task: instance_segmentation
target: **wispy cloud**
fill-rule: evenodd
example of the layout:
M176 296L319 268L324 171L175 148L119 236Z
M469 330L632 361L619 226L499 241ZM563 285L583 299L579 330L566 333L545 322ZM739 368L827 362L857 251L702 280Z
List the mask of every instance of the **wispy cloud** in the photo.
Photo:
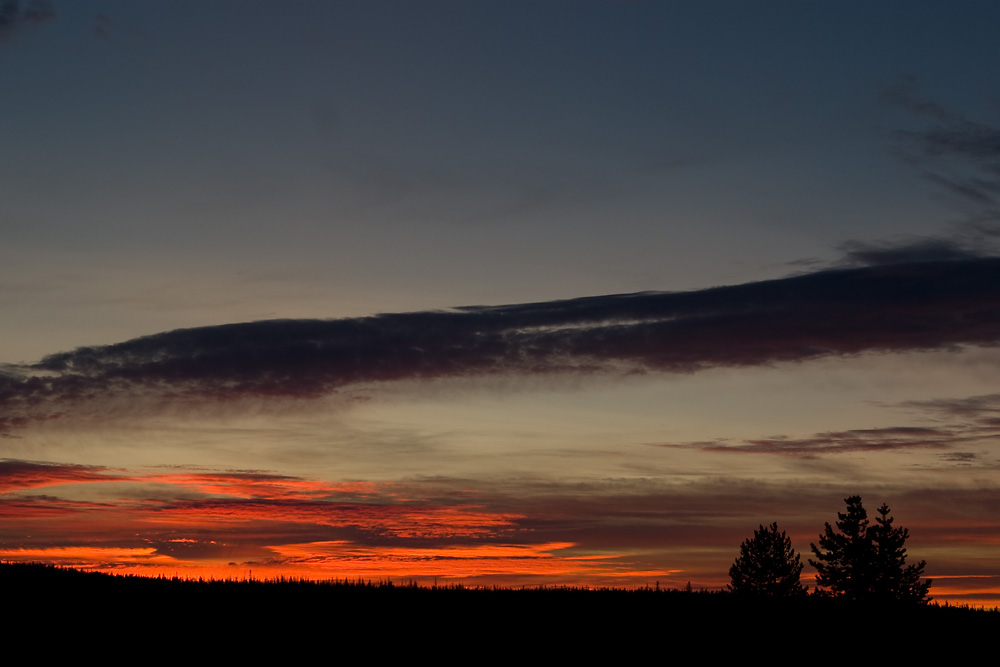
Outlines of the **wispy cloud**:
M91 466L72 464L59 464L6 459L0 461L0 493L6 493L17 490L38 488L55 485L116 481L128 478L119 473L123 471L113 471L101 466Z
M142 533L142 546L152 545L158 553L171 554L179 551L205 558L231 550L235 533L245 551L310 540L347 540L356 545L417 544L456 544L471 541L495 541L519 531L517 523L521 515L446 498L399 497L393 483L329 483L297 477L254 472L196 471L189 473L144 474L67 464L6 460L0 467L0 514L7 522L2 542L21 548L46 548L53 545L49 522L55 518L73 524L60 526L62 546L136 547L136 535ZM115 490L101 503L79 501L51 494L78 495L84 486L115 481ZM34 493L44 488L46 495Z
M138 410L197 409L228 402L320 398L354 386L397 381L502 375L525 376L580 374L688 373L714 367L755 366L877 351L888 352L953 348L963 345L995 345L1000 339L1000 259L983 258L831 270L764 282L681 293L643 293L494 307L475 306L446 311L422 312L337 320L275 320L174 331L102 347L88 347L49 356L30 366L8 366L0 378L0 430L12 432L37 422L72 417L96 418Z
M103 469L65 464L7 460L1 469L8 483L0 494L0 515L6 523L0 538L0 556L7 560L43 560L86 568L157 572L161 567L181 568L188 573L230 565L321 578L331 576L440 576L466 579L507 575L534 576L557 574L585 578L596 573L614 577L645 577L649 574L621 562L621 555L604 550L600 555L574 553L575 542L536 538L534 531L519 525L524 516L516 512L439 497L419 497L421 484L411 484L406 498L397 497L394 484L351 483L346 486L256 471L208 471L107 475ZM118 489L102 503L74 501L50 495L33 495L27 492L48 486L58 493L111 479L119 482ZM346 502L336 493L361 491L367 497ZM465 483L452 479L450 495ZM422 489L434 491L440 480Z
M916 401L907 401L900 404L901 407L922 412L930 412L950 417L957 417L966 420L971 420L984 425L1000 426L1000 394L989 394L960 398L937 399Z
M933 237L918 237L879 242L849 241L839 246L848 264L867 266L948 261L970 260L984 255L981 248L974 247L978 244L966 244L955 238Z
M109 32L113 24L112 18L104 13L99 13L95 15L92 31L99 38L105 40L109 40Z
M921 97L912 78L884 88L883 97L885 101L909 112L928 124L919 130L899 130L894 133L900 156L920 169L924 176L959 199L974 207L982 216L994 222L1000 221L1000 126L975 121L943 105Z
M887 406L918 412L927 420L941 425L932 427L918 426L901 426L821 432L805 437L793 437L782 435L736 441L720 440L680 443L651 443L658 447L740 454L762 454L809 458L821 455L860 452L881 452L926 449L950 450L959 446L967 447L979 443L996 442L1000 437L1000 394L992 395L904 402ZM949 451L938 456L941 461L971 465L981 463L981 453L965 451Z
M56 15L51 2L44 0L31 0L22 7L22 3L18 0L1 0L0 5L0 42L7 41L20 32L28 28L45 22L54 19Z
M986 436L962 436L954 432L939 429L915 427L891 427L874 429L860 429L819 433L807 438L792 438L784 436L748 440L735 444L720 442L665 444L660 446L674 448L697 449L707 451L760 454L773 454L789 456L814 456L821 454L867 451L884 451L921 448L944 449L955 443L981 439Z

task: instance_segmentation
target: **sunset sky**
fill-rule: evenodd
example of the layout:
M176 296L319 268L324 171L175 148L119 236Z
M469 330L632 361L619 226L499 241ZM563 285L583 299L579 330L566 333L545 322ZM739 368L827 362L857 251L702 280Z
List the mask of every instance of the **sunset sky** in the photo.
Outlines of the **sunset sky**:
M110 571L188 576L350 578L488 585L723 587L740 544L758 525L778 521L803 557L850 495L861 495L871 516L884 501L910 533L909 557L925 561L936 601L1000 605L1000 207L1000 3L986 2L528 0L480 1L0 1L0 183L0 560L39 561Z

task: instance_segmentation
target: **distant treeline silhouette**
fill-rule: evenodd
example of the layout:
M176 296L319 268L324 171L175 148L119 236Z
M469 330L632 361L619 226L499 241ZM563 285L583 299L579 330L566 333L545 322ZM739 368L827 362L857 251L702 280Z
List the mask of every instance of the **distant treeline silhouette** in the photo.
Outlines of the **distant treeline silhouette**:
M726 592L654 588L491 587L477 588L454 584L433 587L378 581L347 580L318 582L284 577L265 581L250 579L204 580L83 572L40 564L0 563L0 585L8 610L6 625L10 638L41 631L61 639L88 642L105 636L142 637L152 645L169 640L170 650L189 649L205 652L208 645L217 655L257 657L260 651L328 650L331 642L346 646L365 646L383 656L410 657L420 649L509 652L534 655L592 657L595 652L639 659L638 648L661 642L688 642L693 637L723 632L727 642L714 650L724 655L779 632L784 646L809 648L807 640L826 628L842 626L847 619L858 627L874 629L888 622L904 624L909 632L948 633L949 640L970 643L992 635L1000 625L1000 612L929 604L893 609L836 597L754 598Z

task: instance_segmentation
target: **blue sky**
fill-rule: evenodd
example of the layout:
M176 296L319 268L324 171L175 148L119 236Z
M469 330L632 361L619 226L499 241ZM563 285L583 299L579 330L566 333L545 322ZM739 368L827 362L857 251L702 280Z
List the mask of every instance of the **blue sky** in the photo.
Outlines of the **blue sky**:
M39 301L8 297L16 339L38 341L7 358L26 361L52 351L181 326L280 316L353 315L482 303L507 303L654 289L689 289L783 275L792 261L835 259L843 242L939 234L965 214L894 154L893 131L927 123L886 100L885 89L911 80L914 94L987 121L995 101L979 82L989 80L993 46L989 4L908 3L905 13L897 5L853 3L299 3L280 10L272 3L55 3L56 18L12 32L3 42L6 144L5 262L13 278L75 305L46 308L53 332L73 323L74 337L41 339L21 324ZM132 301L171 316L131 317L108 300ZM96 305L106 317L90 318Z

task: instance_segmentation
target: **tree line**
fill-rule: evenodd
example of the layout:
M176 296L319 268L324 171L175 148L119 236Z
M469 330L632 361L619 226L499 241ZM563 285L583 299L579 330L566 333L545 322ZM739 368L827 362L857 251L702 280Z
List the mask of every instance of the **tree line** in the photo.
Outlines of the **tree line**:
M810 545L814 557L807 560L816 571L816 594L868 602L926 604L931 581L922 579L925 561L908 565L905 543L909 536L908 529L894 526L889 507L885 504L878 508L874 523L870 522L859 495L845 498L846 512L839 512L835 527L827 523L817 542ZM743 595L773 598L790 598L807 595L807 588L799 581L804 565L784 531L779 531L776 522L766 526L761 525L754 535L741 544L740 554L731 566L729 590Z

